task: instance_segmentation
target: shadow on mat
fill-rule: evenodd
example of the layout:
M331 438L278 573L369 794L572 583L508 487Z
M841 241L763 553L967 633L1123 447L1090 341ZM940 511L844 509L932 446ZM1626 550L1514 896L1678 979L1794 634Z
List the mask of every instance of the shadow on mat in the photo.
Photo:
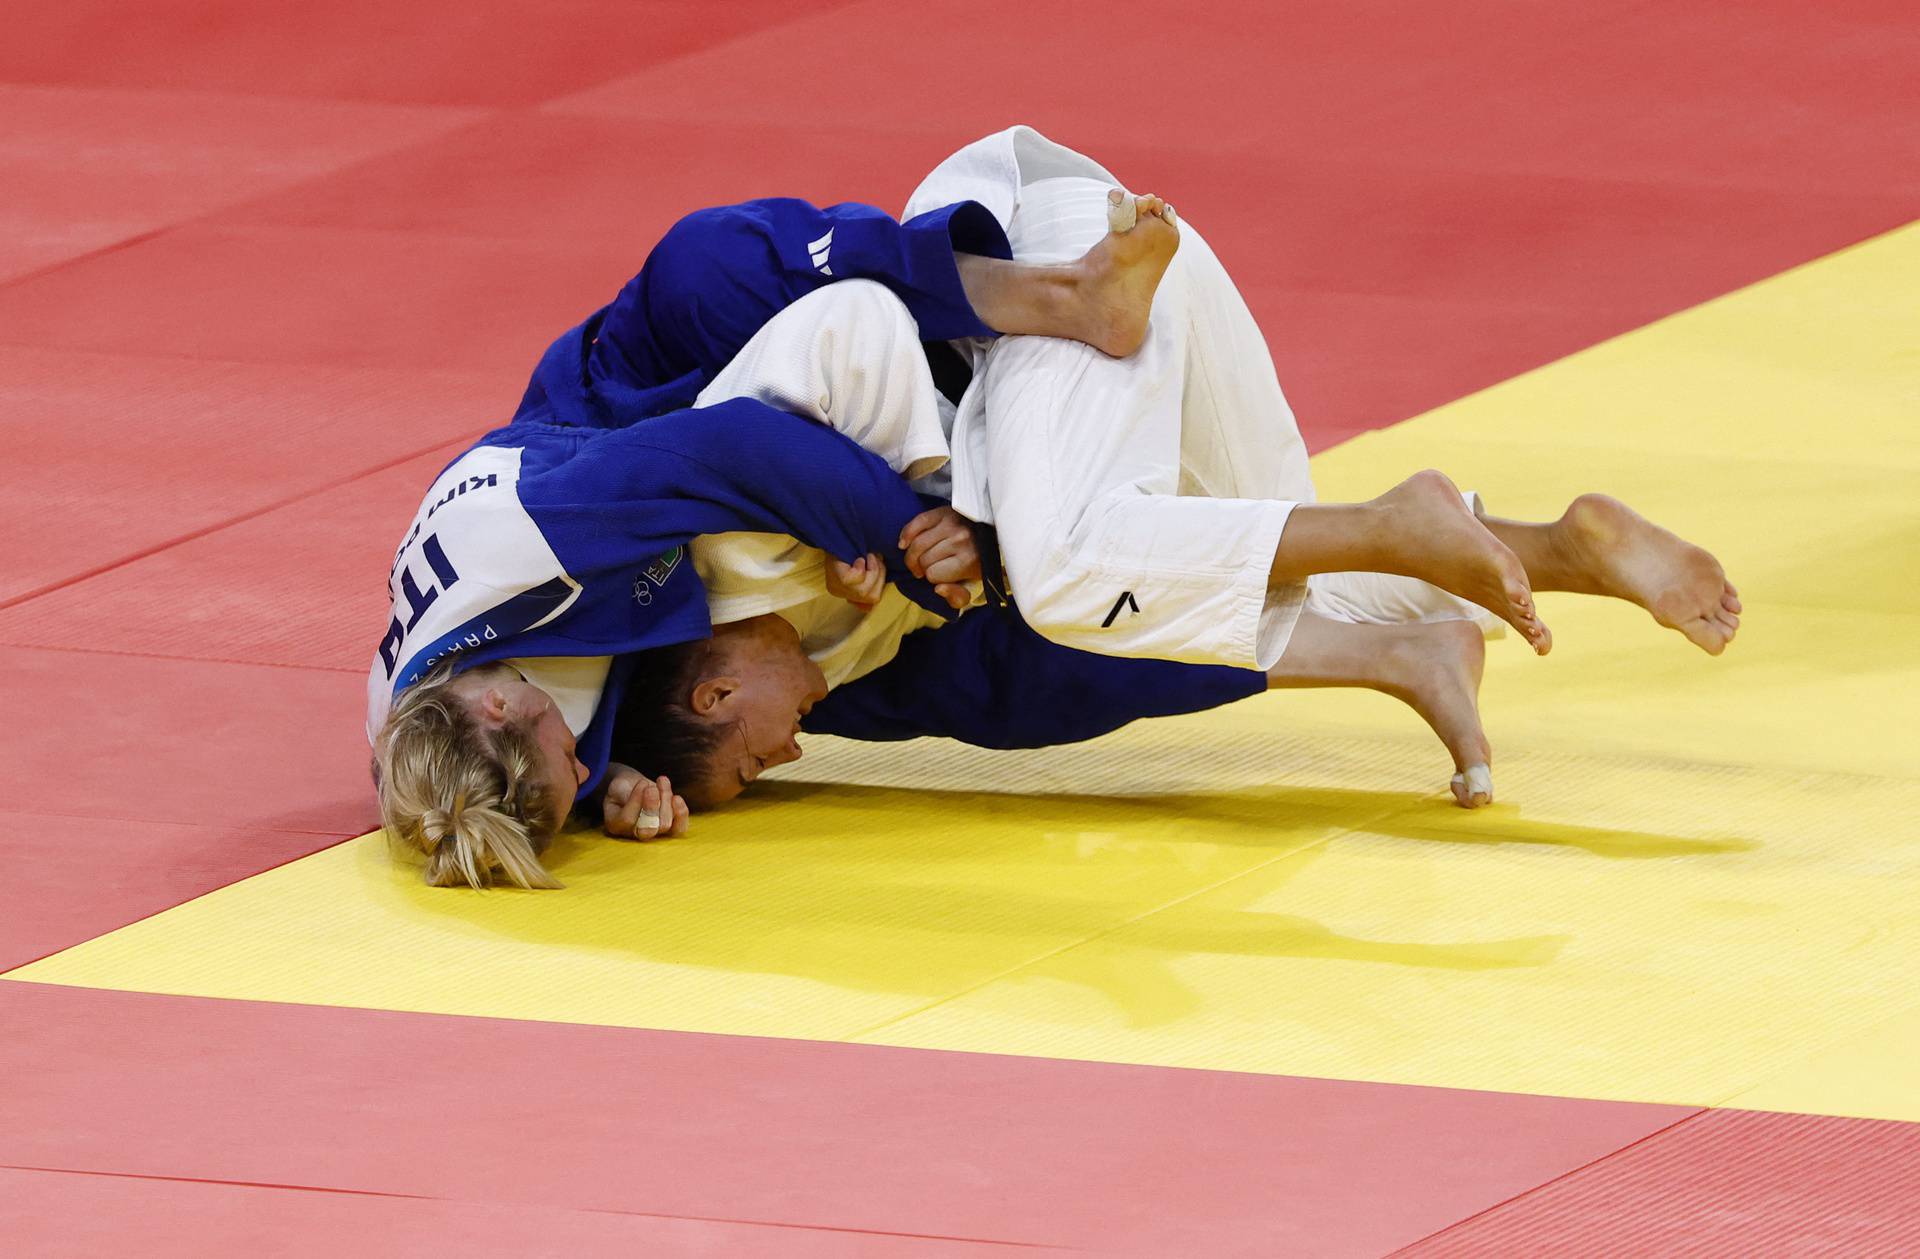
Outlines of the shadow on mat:
M1210 955L1306 959L1457 971L1531 968L1551 963L1573 937L1564 933L1439 942L1373 938L1343 932L1307 917L1235 906L1236 878L1256 870L1243 895L1262 899L1326 854L1326 842L1523 843L1564 847L1608 858L1708 856L1758 847L1745 839L1701 839L1526 821L1513 809L1460 813L1425 796L1335 789L1286 789L1148 796L988 795L782 781L706 818L693 838L637 846L578 831L562 837L551 854L557 874L596 899L591 913L520 912L518 906L555 907L547 896L495 898L478 916L467 898L424 897L415 903L479 929L526 941L624 953L673 966L796 976L834 986L939 999L1044 956L1047 976L1098 992L1137 1027L1170 1022L1195 1011L1202 1000L1178 975L1182 959ZM1101 948L1061 947L1099 939Z
M1325 828L1371 836L1441 843L1476 844L1516 843L1578 849L1600 857L1635 859L1701 856L1756 850L1760 841L1736 837L1690 838L1659 833L1525 819L1518 806L1498 804L1471 812L1428 796L1334 788L1267 787L1224 792L1128 796L1068 794L986 795L782 780L762 784L728 811L762 811L788 804L829 801L839 808L868 809L898 821L904 814L925 813L926 825L916 835L938 834L949 817L1002 817L1052 829L1152 825L1159 840L1258 846L1271 845L1277 831Z

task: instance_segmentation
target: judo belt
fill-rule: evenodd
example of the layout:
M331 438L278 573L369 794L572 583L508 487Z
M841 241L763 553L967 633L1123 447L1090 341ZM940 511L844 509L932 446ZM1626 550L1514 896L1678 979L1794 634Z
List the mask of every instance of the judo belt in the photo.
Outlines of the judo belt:
M922 345L936 389L957 407L972 380L972 370L965 358L945 341L923 341ZM971 522L972 532L981 561L983 586L987 602L993 606L1006 606L1012 603L996 531L991 525Z

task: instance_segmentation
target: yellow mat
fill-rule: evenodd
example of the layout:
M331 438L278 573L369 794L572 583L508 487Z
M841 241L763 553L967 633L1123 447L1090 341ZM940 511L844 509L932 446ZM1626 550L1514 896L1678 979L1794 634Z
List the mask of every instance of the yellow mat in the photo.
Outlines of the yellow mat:
M1410 713L1375 695L1286 693L1048 753L994 754L936 744L863 746L816 738L805 761L742 806L699 819L693 839L640 847L585 836L563 841L560 894L426 890L371 836L273 871L14 972L8 978L109 988L1070 1057L1666 1102L1732 1104L1920 1120L1920 572L1920 224L1695 309L1318 458L1326 498L1368 496L1421 465L1446 468L1504 515L1550 515L1581 489L1606 488L1718 551L1744 593L1747 621L1729 656L1712 661L1632 609L1564 596L1542 599L1558 645L1543 662L1511 642L1495 644L1484 694L1502 804L1472 815L1441 802L1447 761Z

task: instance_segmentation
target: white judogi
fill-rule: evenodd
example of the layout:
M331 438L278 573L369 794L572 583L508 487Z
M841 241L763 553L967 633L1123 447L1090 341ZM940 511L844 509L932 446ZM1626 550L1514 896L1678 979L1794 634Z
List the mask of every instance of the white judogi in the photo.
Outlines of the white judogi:
M1181 246L1156 296L1146 345L1122 361L1077 343L1033 336L964 343L977 373L956 410L937 393L905 305L879 284L854 279L816 290L773 318L701 394L696 406L746 396L832 426L937 493L948 489L962 515L996 524L1020 613L1048 638L1090 651L1268 669L1279 659L1303 606L1334 619L1386 623L1468 618L1496 631L1501 623L1474 605L1414 579L1370 573L1327 574L1290 589L1269 592L1266 577L1289 512L1314 498L1306 451L1256 322L1205 240L1183 220ZM878 606L864 613L824 590L826 555L785 535L732 533L700 537L690 547L716 625L776 613L793 625L831 687L855 680L892 660L904 635L942 622L888 585ZM915 193L907 214L961 199L979 200L1000 219L1022 261L1068 261L1081 255L1107 231L1105 194L1118 182L1094 162L1023 127L972 144L944 162ZM571 725L591 714L607 660L512 661L560 701Z
M864 446L910 480L936 473L948 462L946 403L936 391L914 323L903 303L880 284L865 280L845 280L802 297L764 326L695 401L701 407L744 396L833 427ZM718 625L776 612L791 623L832 687L865 675L892 660L905 634L943 621L888 585L878 605L865 613L824 590L826 554L785 535L736 532L698 537L691 545L693 562L708 594L710 617ZM611 664L610 657L519 658L506 662L552 696L573 733L583 733L596 710Z
M1268 573L1291 508L1314 499L1306 451L1258 325L1205 239L1183 219L1181 245L1155 296L1146 343L1133 357L1115 360L1085 345L1050 338L1012 337L967 343L977 376L959 405L952 434L954 504L964 514L996 524L1014 598L1028 623L1054 642L1103 653L1268 669L1279 659L1310 593L1307 584L1269 590ZM1021 261L1062 262L1079 257L1107 232L1106 192L1119 183L1100 165L1022 126L974 142L942 163L912 195L907 216L962 199L979 200L1001 221ZM1313 580L1313 609L1336 619L1385 621L1465 619L1497 625L1490 614L1422 582L1374 574L1334 574Z
M900 300L876 282L849 279L815 291L773 317L701 394L696 406L744 396L825 423L864 446L912 481L940 472L947 461L946 404L936 390L913 320ZM803 648L822 670L830 688L865 675L892 660L904 635L943 621L887 585L877 606L865 612L825 591L826 554L784 535L739 532L698 537L691 548L696 570L708 591L710 619L720 624L776 613L795 627Z

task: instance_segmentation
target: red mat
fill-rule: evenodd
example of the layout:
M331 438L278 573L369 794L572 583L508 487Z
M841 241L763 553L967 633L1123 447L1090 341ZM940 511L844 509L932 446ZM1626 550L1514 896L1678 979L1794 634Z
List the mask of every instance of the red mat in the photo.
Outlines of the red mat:
M578 1259L588 1256L725 1256L731 1259L960 1259L993 1255L1063 1253L1052 1248L796 1226L536 1207L524 1204L447 1200L302 1188L0 1168L0 1239L34 1259L95 1259L133 1249L143 1259L204 1259L208 1256L272 1256L276 1259L337 1259L344 1254L482 1257Z
M1912 1256L1920 1251L1920 1124L1728 1110L1708 1111L1399 1253L1410 1259L1474 1259L1489 1255L1723 1256L1728 1255Z
M835 6L815 0L729 0L721 6L702 0L543 0L536 17L514 0L394 5L382 0L334 0L316 5L261 6L218 0L75 0L59 5L14 6L8 13L9 40L0 47L0 81L110 85L171 91L206 88L258 95L509 106L531 104L562 92L728 41L741 34Z
M1920 206L1920 28L1904 3L1334 4L1225 3L1149 17L1085 0L827 4L561 0L557 4L244 6L217 0L83 0L13 11L0 50L0 407L0 644L16 718L0 730L0 854L15 871L0 924L0 968L51 951L362 829L370 820L354 622L379 603L382 560L436 447L504 418L546 340L615 290L660 228L691 206L766 192L899 203L924 168L981 131L1029 120L1173 198L1227 259L1257 310L1312 445L1385 424L1909 220ZM14 1089L0 1094L0 1162L67 1169L440 1193L556 1214L493 1214L504 1251L541 1232L626 1254L647 1225L574 1215L655 1195L676 1215L816 1221L998 1239L1003 1217L1037 1238L1146 1236L1176 1254L1252 1220L1322 1239L1329 1254L1404 1244L1570 1171L1645 1133L1567 1102L1354 1100L1346 1086L986 1060L947 1099L855 1079L866 1050L741 1048L711 1040L250 1006L0 987ZM163 1221L208 1212L207 1250L240 1252L277 1218L352 1245L386 1219L398 1235L447 1222L441 1205L333 1195L34 1173L0 1188L0 1221L54 1245L44 1201L122 1249L159 1246ZM1486 1237L1532 1237L1529 1211L1584 1210L1637 1163L1622 1155L1482 1217ZM1865 1210L1835 1181L1811 1205L1787 1161L1742 1189L1749 1217ZM1666 1239L1720 1220L1721 1184L1686 1177L1658 1215ZM710 1222L670 1245L747 1254L759 1241ZM499 1108L500 1080L539 1062L540 1104ZM1136 1125L1090 1145L1087 1125L1110 1113ZM414 1133L450 1134L424 1159ZM1785 1126L1770 1141L1826 1140ZM930 1146L925 1115L952 1130Z
M379 106L345 102L294 102L200 91L157 93L61 86L23 86L1 67L0 98L0 185L8 190L0 209L0 282L172 225L222 205L326 174L378 152L401 148L458 127L480 111L463 109ZM46 51L20 35L21 6L8 7L8 40L0 46L0 65L24 52L40 60ZM35 18L73 10L45 5L32 11Z
M1 1163L17 1166L370 1192L573 1211L628 1212L1170 1255L1379 1255L1598 1158L1692 1114L1679 1108L940 1052L112 993L0 983L0 1075L18 1083L0 1097Z
M225 528L273 505L311 503L330 488L497 423L500 381L455 373L314 367L297 370L194 359L0 348L0 411L9 417L25 455L0 467L0 611L15 624L34 620L32 608L6 609L147 553ZM388 558L370 581L355 579L319 586L284 573L278 585L303 584L315 609L355 587L383 587ZM170 603L173 615L203 615L188 590L156 582L148 591L150 604ZM383 513L395 540L418 504L399 494ZM125 647L138 646L140 619L125 623Z
M286 495L289 500L248 518L129 559L84 581L66 583L29 600L0 608L0 644L336 670L363 680L368 666L367 642L381 634L391 610L384 582L366 580L391 566L395 543L416 510L419 491L468 444L463 439L328 490ZM155 600L155 590L193 592L191 598Z

